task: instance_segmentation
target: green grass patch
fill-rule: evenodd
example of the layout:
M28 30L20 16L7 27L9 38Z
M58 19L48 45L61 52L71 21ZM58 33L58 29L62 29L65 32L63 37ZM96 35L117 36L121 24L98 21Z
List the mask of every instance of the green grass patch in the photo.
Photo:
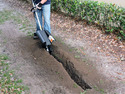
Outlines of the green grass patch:
M33 35L33 31L35 31L35 27L31 24L30 25L30 21L24 16L19 13L15 13L17 14L12 17L15 22L19 25L19 31L24 32L26 32L27 36L32 36Z
M27 36L33 36L33 32L29 31L27 32Z
M74 50L71 48L69 48L69 51L72 52Z
M2 34L2 30L0 28L0 34Z
M87 59L85 58L82 59L83 62L87 62Z
M3 10L5 11L0 11L0 24L2 24L6 21L11 19L12 12L7 10Z
M30 22L28 18L27 18L23 15L19 13L13 11L7 10L2 10L4 11L0 11L0 25L3 24L4 24L4 22L12 20L17 24L17 27L19 27L19 31L24 32L26 32L27 36L32 36L33 35L33 31L35 31L35 26L33 26ZM2 31L0 29L0 35Z
M13 70L9 70L9 64L7 62L8 58L9 59L7 55L0 55L0 90L1 94L21 94L23 91L28 90L28 87L27 87L23 85L22 84L22 79L15 78L15 75Z
M80 94L86 94L87 91L83 91L85 92L81 92Z
M4 44L8 42L7 41L5 38L3 41Z
M74 84L73 85L74 88L78 88L78 86L76 83Z
M10 58L7 56L8 55L3 54L0 55L0 60L6 60Z
M79 55L75 55L75 58L79 59L81 57Z
M101 94L105 94L106 92L102 89L100 89L96 86L92 87L97 91L101 93Z
M42 94L45 94L45 90L44 91L43 89Z

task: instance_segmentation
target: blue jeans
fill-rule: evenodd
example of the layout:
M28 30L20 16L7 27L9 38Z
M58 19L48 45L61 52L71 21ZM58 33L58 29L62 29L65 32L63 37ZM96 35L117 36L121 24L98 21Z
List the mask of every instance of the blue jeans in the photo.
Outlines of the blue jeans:
M44 30L49 31L51 33L50 20L50 16L51 10L50 9L51 5L49 4L45 5L44 6L43 4L42 9L37 9L37 11L36 11L38 15L38 17L40 21L40 22L42 28L42 14L44 18ZM35 14L36 26L37 30L41 30L40 29L38 22L38 19L37 21L36 16Z

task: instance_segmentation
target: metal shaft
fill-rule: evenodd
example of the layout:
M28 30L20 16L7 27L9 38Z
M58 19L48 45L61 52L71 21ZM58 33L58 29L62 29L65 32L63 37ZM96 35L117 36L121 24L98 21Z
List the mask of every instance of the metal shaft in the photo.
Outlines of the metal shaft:
M38 23L39 26L41 31L42 31L42 26L41 26L39 18L36 10L35 9L35 13ZM35 5L33 1L33 0L32 1L33 7L35 7Z

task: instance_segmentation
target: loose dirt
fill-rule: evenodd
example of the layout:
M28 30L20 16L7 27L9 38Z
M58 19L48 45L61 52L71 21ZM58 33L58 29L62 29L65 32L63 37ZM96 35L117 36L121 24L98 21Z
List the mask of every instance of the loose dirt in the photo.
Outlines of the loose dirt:
M29 93L34 94L81 94L79 93L84 91L70 78L70 77L63 67L61 63L57 62L57 60L43 49L40 48L40 41L38 40L33 40L33 38L28 36L23 32L19 32L19 28L17 24L12 20L7 20L5 23L0 25L0 29L2 32L0 36L0 45L1 43L0 49L1 53L9 55L10 59L10 69L13 69L18 77L22 79L23 79L23 84L28 86L30 90ZM7 2L4 2L0 0L1 10L0 11L7 10L13 11L11 9L11 8ZM17 12L16 10L15 13Z

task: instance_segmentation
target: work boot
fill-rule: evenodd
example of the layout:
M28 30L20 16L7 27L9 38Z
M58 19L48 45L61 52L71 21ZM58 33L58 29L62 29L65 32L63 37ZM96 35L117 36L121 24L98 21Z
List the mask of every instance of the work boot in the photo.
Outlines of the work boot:
M33 38L36 39L38 39L38 37L36 33L35 32Z

